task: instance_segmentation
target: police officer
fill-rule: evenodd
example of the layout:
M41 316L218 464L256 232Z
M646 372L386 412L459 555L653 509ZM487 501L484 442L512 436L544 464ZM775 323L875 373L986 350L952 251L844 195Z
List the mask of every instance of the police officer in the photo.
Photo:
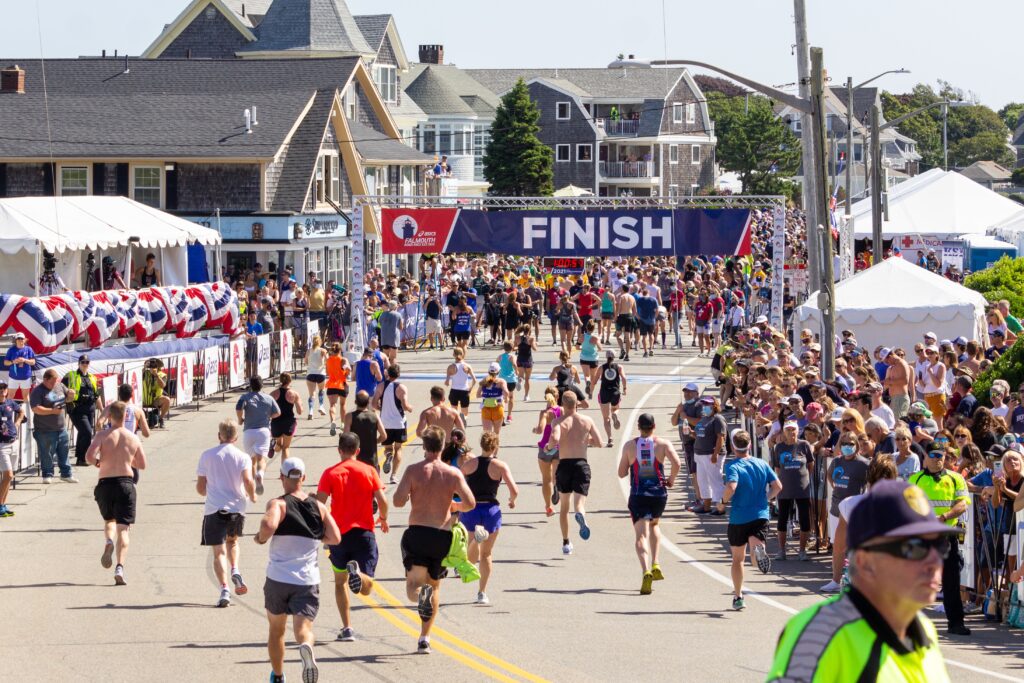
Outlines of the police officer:
M74 395L74 401L67 404L67 412L77 433L75 446L76 466L86 466L86 453L95 434L96 411L97 405L102 409L103 405L96 376L89 372L90 360L88 356L83 354L78 358L78 367L67 373L62 382Z
M923 490L939 520L957 531L957 519L966 512L971 501L965 481L959 473L944 468L945 451L936 449L929 452L922 470L912 475L908 481ZM960 587L961 560L959 550L958 536L951 536L951 551L944 563L942 581L943 603L947 620L947 633L954 635L970 635L971 631L964 625L964 613Z
M934 601L942 582L944 559L952 554L956 530L936 518L922 489L899 480L878 481L853 509L848 525L851 589L799 613L788 622L780 638L768 681L818 682L829 681L925 681L936 683L949 681L934 625L920 610Z

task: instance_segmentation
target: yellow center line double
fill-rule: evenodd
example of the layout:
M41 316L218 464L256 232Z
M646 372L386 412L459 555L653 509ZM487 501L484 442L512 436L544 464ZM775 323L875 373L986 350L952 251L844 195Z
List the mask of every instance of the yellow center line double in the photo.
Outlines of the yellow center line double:
M511 683L519 683L523 680L533 683L550 683L545 679L534 675L475 646L436 626L432 628L432 648L470 668L494 679ZM374 597L359 595L360 599L386 620L407 634L418 638L420 633L420 619L418 614L409 609L378 582L374 582L374 591L401 616L407 620L401 619L383 606ZM471 658L467 654L487 663L483 664Z

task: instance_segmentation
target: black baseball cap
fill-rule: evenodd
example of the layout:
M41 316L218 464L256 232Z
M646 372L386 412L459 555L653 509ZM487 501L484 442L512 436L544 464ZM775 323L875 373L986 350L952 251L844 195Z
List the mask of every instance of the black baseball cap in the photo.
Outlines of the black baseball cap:
M655 420L653 415L649 413L644 413L639 416L638 421L638 427L645 430L649 429L653 429L655 426Z
M90 358L87 354L83 354L79 356L78 361L80 363L86 363L90 362Z
M901 480L886 480L875 483L864 498L856 506L850 516L848 527L848 546L855 549L861 547L870 540L881 537L888 538L901 538L931 534L955 534L958 530L938 520L928 499L920 488Z

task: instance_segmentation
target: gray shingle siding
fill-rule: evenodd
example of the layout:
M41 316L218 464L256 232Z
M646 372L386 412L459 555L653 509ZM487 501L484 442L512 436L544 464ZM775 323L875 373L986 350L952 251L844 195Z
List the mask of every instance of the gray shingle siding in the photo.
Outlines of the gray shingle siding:
M666 134L707 134L710 127L704 118L698 93L693 91L685 79L680 79L665 99L663 104L664 108L661 119L661 133ZM673 123L673 107L674 103L683 103L683 123ZM689 102L695 104L695 119L693 123L687 123L686 116L686 106Z
M385 36L377 55L376 60L378 63L390 65L397 65L398 61L389 36Z
M163 58L187 58L191 49L191 58L234 58L235 53L247 45L248 41L228 19L218 11L212 18L208 18L203 10L167 47L158 57Z
M595 132L589 122L589 114L583 109L568 95L542 83L536 82L528 86L531 98L537 105L540 111L540 130L538 137L552 149L555 190L570 184L590 190L594 189L598 152ZM591 162L577 162L577 144L591 144ZM570 118L566 121L557 119L557 102L570 102ZM570 144L570 160L566 162L557 162L557 144Z
M260 198L260 166L256 164L203 164L179 163L177 167L178 179L178 212L211 212L217 209L224 211L258 211L262 208Z
M6 198L33 196L45 196L46 163L11 163L6 165Z
M372 107L361 86L357 82L350 86L355 88L356 106L356 117L358 121L364 125L369 127L378 132L384 133L383 125L376 115Z
M669 185L677 185L679 194L684 195L690 194L692 185L696 184L702 189L712 185L714 181L713 151L715 146L708 144L699 145L701 151L700 164L692 164L692 145L688 144L679 145L679 161L675 164L670 163L670 144L662 145L664 155L662 169L663 194L667 196L669 192Z

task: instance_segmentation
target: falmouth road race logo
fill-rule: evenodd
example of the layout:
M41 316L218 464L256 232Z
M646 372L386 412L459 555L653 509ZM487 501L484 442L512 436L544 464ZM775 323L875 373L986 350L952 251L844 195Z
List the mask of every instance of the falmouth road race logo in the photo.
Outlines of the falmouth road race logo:
M396 218L392 225L392 230L396 237L404 242L413 239L419 231L419 227L415 219L407 214L403 214Z

